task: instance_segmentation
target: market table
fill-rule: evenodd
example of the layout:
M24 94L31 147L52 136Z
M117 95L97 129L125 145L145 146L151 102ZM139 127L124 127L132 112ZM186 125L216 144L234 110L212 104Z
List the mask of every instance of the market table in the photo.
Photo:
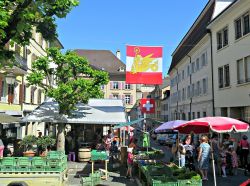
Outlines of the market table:
M105 170L101 169L99 170L105 173L105 180L109 179L108 178L108 170L107 165L109 161L109 157L106 151L102 151L92 150L91 153L92 170L92 174L94 174L94 167L95 161L105 161Z

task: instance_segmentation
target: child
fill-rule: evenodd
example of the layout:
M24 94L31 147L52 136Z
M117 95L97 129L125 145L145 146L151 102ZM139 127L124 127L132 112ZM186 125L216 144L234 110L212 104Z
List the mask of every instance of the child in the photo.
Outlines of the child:
M127 164L128 168L126 176L128 178L132 178L132 173L133 159L133 153L132 155L133 148L128 148L128 155Z
M224 147L221 151L220 155L221 159L221 165L222 173L222 177L227 177L226 172L226 164L227 166L226 161L226 151Z
M232 157L232 161L230 162L232 162L233 174L236 175L237 175L238 163L238 159L236 151L235 151L233 146L231 144L229 147L229 153L230 153Z

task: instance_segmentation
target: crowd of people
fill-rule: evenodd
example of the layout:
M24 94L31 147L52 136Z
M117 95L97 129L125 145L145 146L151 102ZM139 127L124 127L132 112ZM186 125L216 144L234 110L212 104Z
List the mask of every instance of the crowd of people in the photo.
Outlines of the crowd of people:
M242 139L237 143L230 140L230 136L228 135L225 136L222 142L219 142L217 134L214 134L210 139L204 135L199 139L198 143L194 143L194 141L191 135L187 135L184 140L180 140L179 145L178 151L177 155L179 159L180 166L189 168L191 170L196 170L196 164L201 175L203 180L208 180L208 173L209 165L213 156L216 167L217 174L223 177L227 177L228 174L233 175L237 175L237 170L239 166L246 169L248 165L248 160L249 150L250 146L246 135L243 135Z

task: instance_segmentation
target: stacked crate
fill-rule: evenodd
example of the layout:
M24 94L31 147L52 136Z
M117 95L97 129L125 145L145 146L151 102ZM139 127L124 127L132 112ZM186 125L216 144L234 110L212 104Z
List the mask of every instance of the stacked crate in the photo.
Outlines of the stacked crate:
M15 171L20 172L25 172L30 171L31 166L31 162L32 158L26 157L19 157L16 162L16 164Z
M47 164L45 168L45 171L59 172L65 170L67 165L67 159L64 152L62 151L50 151L47 156Z
M92 174L92 172L89 177L82 177L82 185L85 186L92 186L99 185L101 181L101 173L98 171L96 171L96 172Z
M45 171L46 163L46 159L43 157L33 157L32 162L31 171L37 172L41 172Z
M0 166L0 170L3 172L4 171L8 172L12 172L15 171L16 161L17 160L13 157L4 157L0 162L1 162Z

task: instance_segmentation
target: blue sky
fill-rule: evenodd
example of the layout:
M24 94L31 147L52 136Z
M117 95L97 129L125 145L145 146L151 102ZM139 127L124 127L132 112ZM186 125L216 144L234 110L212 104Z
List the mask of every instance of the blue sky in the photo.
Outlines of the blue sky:
M165 76L171 63L171 55L192 24L205 6L208 0L80 0L80 5L72 10L67 16L66 18L57 20L59 38L66 49L100 49L111 50L114 54L118 48L121 50L122 61L126 63L126 44L139 45L160 46L164 46L163 61L163 72Z

